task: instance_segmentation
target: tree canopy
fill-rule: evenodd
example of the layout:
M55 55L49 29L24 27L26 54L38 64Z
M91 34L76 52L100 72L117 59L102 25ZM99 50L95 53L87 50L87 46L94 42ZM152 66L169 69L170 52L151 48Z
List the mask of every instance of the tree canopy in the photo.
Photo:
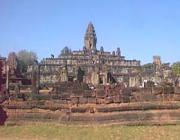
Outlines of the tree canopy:
M151 73L153 73L154 69L154 67L153 63L149 63L142 65L141 70L142 68L142 72Z
M174 75L176 76L180 76L180 62L176 62L172 64L172 70Z
M71 49L66 46L61 50L60 56L59 54L59 58L62 54L63 55L71 54L72 50L71 52Z
M22 72L26 72L28 67L28 65L32 65L36 60L37 62L37 54L35 52L24 50L22 50L17 53L18 61L19 70Z

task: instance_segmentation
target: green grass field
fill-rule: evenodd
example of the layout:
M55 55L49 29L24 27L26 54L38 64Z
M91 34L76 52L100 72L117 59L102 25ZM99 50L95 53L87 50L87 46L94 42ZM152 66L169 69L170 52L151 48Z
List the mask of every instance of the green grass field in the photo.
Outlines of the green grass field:
M50 123L39 123L35 124L22 125L10 126L4 126L0 127L0 140L179 140L180 138L180 125L176 125L156 126L126 126L116 125L112 126L108 125L91 125L87 126L77 125L61 125Z

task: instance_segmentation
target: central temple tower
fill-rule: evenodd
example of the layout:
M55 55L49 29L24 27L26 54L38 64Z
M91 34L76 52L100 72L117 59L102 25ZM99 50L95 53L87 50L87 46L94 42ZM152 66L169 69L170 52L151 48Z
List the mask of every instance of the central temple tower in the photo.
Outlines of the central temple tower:
M96 51L96 46L97 40L95 30L93 24L90 22L88 25L85 35L84 40L85 49L88 51Z

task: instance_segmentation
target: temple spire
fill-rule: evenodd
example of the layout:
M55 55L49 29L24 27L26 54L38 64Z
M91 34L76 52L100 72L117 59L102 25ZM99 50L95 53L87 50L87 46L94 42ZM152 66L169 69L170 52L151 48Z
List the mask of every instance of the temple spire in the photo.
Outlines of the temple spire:
M96 51L96 46L97 40L95 30L93 24L90 22L88 25L85 35L84 40L84 42L86 50L91 51Z

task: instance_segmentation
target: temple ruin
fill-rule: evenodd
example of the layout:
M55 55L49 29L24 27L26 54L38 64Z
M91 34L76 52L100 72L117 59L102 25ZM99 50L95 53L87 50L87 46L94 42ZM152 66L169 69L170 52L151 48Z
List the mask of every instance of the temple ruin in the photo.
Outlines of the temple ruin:
M28 66L27 72L23 73L18 70L18 60L15 53L10 53L7 59L3 57L0 57L0 110L2 115L4 111L2 124L4 124L7 117L8 117L7 121L13 121L17 122L22 121L53 121L63 123L69 122L92 123L117 123L130 125L153 124L179 124L180 112L180 76L174 77L172 73L172 69L169 63L162 63L160 56L153 56L153 63L149 63L145 65L140 65L140 61L136 60L126 60L124 56L122 56L120 48L117 48L116 52L106 52L102 46L98 51L96 44L97 44L97 40L96 33L93 24L89 22L84 38L84 46L82 50L78 51L72 51L65 47L59 57L55 58L52 54L51 58L44 58L41 62L33 61L31 65Z
M98 50L96 45L97 41L96 33L93 25L90 21L86 30L84 38L84 46L82 50L69 52L67 46L63 51L61 55L57 58L51 57L53 58L47 58L43 59L40 63L40 83L53 83L67 81L74 81L78 80L77 76L79 67L83 72L82 81L86 83L90 83L94 85L104 84L115 82L124 82L128 86L135 86L133 85L139 86L138 77L140 65L140 60L126 60L124 56L122 56L120 48L117 48L116 53L115 51L111 52L104 51L104 48L101 46L99 50ZM30 66L28 72L30 73L32 70L32 66Z

